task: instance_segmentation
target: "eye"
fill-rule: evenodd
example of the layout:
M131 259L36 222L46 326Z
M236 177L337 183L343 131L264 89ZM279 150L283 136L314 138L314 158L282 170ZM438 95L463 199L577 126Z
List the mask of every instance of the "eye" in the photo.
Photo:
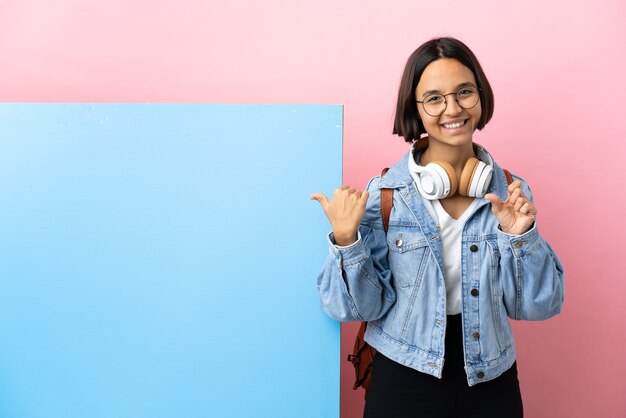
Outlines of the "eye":
M470 96L476 93L476 90L469 88L463 88L457 92L457 97L462 98Z
M444 102L444 97L441 95L431 95L429 96L428 96L424 99L424 103L429 104L436 104Z

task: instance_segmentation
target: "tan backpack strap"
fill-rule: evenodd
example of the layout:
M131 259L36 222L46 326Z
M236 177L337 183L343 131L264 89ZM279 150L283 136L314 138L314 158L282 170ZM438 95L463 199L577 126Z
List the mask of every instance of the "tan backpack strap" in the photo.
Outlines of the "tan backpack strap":
M507 180L507 184L509 185L514 181L511 174L507 169L503 169L504 172Z
M389 188L383 188L381 191L381 212L384 229L387 234L388 229L391 210L393 206L393 189ZM389 168L386 168L382 170L381 176L385 175Z

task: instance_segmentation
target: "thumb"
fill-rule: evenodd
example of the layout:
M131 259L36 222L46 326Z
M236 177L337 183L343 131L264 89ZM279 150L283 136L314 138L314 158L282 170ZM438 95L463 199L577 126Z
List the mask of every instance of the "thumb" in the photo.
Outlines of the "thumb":
M319 202L323 209L327 209L326 208L329 202L328 198L323 194L321 193L315 193L310 196L310 200L315 200Z
M495 212L499 212L501 210L503 203L497 195L492 193L489 193L484 196L485 199L491 202L492 206L492 210Z

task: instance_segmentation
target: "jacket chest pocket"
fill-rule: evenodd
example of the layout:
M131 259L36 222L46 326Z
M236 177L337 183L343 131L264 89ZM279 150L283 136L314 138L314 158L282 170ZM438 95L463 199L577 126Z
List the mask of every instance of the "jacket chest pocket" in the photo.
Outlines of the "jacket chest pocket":
M404 287L419 286L422 278L426 261L430 253L428 242L419 231L414 231L410 229L392 228L391 225L387 237L387 244L389 249L388 256L389 266L397 286Z

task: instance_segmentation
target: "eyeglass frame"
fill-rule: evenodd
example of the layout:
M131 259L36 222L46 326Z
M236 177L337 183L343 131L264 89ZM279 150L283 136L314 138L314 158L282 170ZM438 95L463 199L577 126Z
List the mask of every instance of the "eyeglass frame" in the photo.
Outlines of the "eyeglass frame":
M414 100L418 103L421 103L425 112L430 116L435 117L442 115L447 109L447 100L446 96L454 94L455 95L455 99L457 103L461 108L466 110L474 108L480 100L480 93L482 89L471 83L466 84L460 87L454 92L452 92L445 94L432 93L424 97L425 98L435 95L439 95L443 97L445 106L441 112L437 115L431 115L426 109L424 105L424 101ZM462 89L468 87L472 87L476 89L479 95L478 99L475 104L470 107L463 107L460 103L458 97L456 96Z

